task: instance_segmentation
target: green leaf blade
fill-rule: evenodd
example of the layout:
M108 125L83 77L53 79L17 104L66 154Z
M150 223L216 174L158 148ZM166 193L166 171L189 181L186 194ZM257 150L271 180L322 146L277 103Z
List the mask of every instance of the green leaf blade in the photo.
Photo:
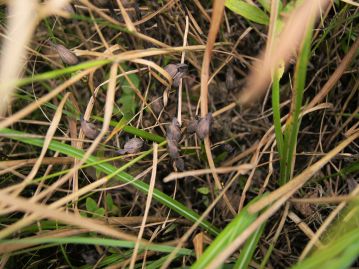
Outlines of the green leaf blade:
M267 14L256 6L247 3L241 0L226 0L225 5L227 8L236 13L242 16L246 19L250 21L264 25L268 25L269 23L269 18Z

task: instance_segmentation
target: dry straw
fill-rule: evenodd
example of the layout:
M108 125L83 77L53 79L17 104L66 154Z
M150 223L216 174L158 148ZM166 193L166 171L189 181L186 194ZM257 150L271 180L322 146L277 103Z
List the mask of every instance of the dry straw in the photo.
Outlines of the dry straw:
M8 2L8 8L7 34L2 47L0 62L0 116L4 115L6 111L17 82L17 79L20 77L26 62L26 49L31 39L33 33L38 23L42 17L54 14L67 16L67 12L61 11L64 6L68 4L69 0L50 0L41 6L37 0L12 0Z
M318 17L321 12L331 2L328 0L307 0L300 6L293 11L288 18L282 31L278 38L273 39L272 44L275 49L266 51L268 53L263 53L259 60L255 62L252 71L247 80L246 87L239 96L238 102L243 105L249 105L259 98L264 95L267 88L271 80L273 72L282 61L288 63L291 58L294 57L304 37L309 24L312 19Z
M26 54L26 46L30 40L37 23L37 0L29 0L25 1L21 0L11 0L8 5L9 9L8 14L8 22L7 37L4 41L3 48L1 53L0 66L0 116L4 115L8 106L13 90L15 87L17 78L19 77L25 62Z

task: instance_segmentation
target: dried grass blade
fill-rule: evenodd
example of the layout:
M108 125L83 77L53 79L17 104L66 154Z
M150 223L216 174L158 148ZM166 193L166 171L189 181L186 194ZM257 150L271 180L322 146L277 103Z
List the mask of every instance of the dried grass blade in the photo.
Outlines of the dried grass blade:
M242 91L238 97L238 102L242 105L248 105L262 96L271 80L272 74L282 60L287 63L299 47L302 41L305 37L306 30L308 29L308 25L313 19L317 17L320 13L330 1L328 0L306 0L305 2L293 11L286 23L279 37L274 40L274 45L276 49L268 52L267 54L263 53L259 61L256 61L250 74L247 81L246 88Z
M38 0L29 0L25 1L21 0L13 0L9 2L9 7L7 37L4 42L1 53L0 66L2 67L0 71L0 116L4 115L5 113L16 85L16 81L20 75L25 61L27 44L29 43L33 32L38 22L37 10Z

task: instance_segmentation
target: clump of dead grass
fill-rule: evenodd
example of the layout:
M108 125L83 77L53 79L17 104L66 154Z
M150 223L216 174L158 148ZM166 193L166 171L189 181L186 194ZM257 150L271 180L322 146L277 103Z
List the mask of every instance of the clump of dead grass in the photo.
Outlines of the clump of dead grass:
M206 268L216 268L223 263L234 264L241 246L261 225L267 224L249 263L256 268L267 265L276 268L284 268L304 259L313 248L323 246L323 235L339 212L351 201L355 201L358 191L356 177L358 170L354 160L358 152L358 101L358 65L355 59L359 45L353 13L357 10L356 6L340 4L334 8L330 0L307 1L289 14L282 32L277 36L272 12L267 39L267 28L254 24L225 9L223 1L214 1L212 6L204 1L168 1L162 4L156 1L146 1L140 5L125 1L82 1L73 1L76 14L69 14L68 1L8 1L6 30L2 28L3 43L0 64L1 121L0 202L2 228L0 238L9 240L0 244L1 266L30 267L26 260L36 254L34 262L46 266L52 264L58 267L88 265L135 268L141 264L154 267L199 266L206 255L206 245L220 244L219 231L228 229L230 223L243 214L258 214L252 223L226 243ZM290 117L292 78L296 71L292 67L304 38L309 22L317 17L307 77L305 97L300 116L301 123L293 172L296 176L282 186L278 187L279 165L272 117L273 109L264 95L280 62L285 62L287 70L281 81L281 104L282 122ZM165 146L169 123L176 117L180 134L176 139L176 158L170 158ZM63 46L80 59L80 64L70 67L48 46L49 41ZM213 114L211 130L201 137L186 131L191 122L205 118ZM188 64L189 71L173 85L173 77L165 68L170 63ZM140 150L119 155L118 150L135 137L143 141ZM96 127L95 136L89 137L81 126L80 118ZM77 255L75 248L79 242L87 242ZM185 171L178 171L177 159L183 162ZM127 241L108 242L103 236ZM272 9L278 7L279 1L272 1ZM20 252L26 258L18 260Z

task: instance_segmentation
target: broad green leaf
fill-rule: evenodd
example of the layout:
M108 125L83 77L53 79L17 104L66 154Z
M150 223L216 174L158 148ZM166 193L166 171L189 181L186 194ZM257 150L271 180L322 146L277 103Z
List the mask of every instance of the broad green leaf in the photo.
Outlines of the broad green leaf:
M207 195L208 195L210 191L208 187L199 187L201 188L197 188L197 191L202 194Z
M271 10L271 0L258 0L258 1L264 9L268 12L272 11ZM282 2L279 0L279 11L281 11L283 7L282 6Z
M270 0L258 0L258 1L266 11L270 12L271 6Z
M99 209L95 210L94 215L94 217L101 217L105 215L105 209L103 208L97 208Z
M227 8L249 20L260 24L267 25L269 24L269 18L267 14L256 6L254 5L249 4L241 0L226 0L225 4Z
M90 197L87 197L86 200L86 210L93 213L98 209L96 201Z
M111 194L108 193L106 196L106 204L109 211L113 211L112 210L114 206L113 200Z
M119 100L118 100L121 105L121 109L125 119L130 120L135 114L136 110L138 106L138 102L136 100L136 95L128 80L124 78L123 77L120 81L122 91L121 92L121 96ZM138 75L136 74L130 74L129 73L128 78L130 80L134 87L138 89L140 85L140 81ZM125 66L124 67L125 71L131 70Z
M121 98L119 99L119 103L122 104L121 109L124 116L125 119L126 117L126 120L130 120L134 115L136 111L137 106L135 98L135 95L131 94L123 94Z

